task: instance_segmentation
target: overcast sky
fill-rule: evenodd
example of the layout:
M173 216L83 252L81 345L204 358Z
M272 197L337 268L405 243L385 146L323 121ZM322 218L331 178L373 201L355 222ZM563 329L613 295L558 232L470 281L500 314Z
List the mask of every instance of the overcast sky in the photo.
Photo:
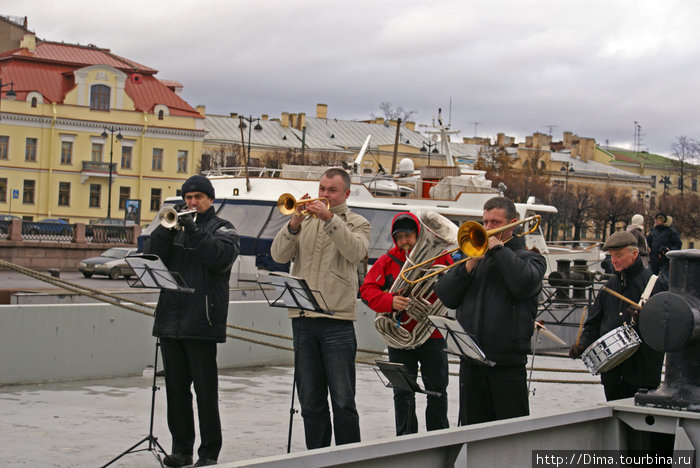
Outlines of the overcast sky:
M244 0L135 0L105 1L83 0L2 0L0 15L29 16L29 27L42 39L95 45L158 70L157 78L177 80L184 85L183 96L191 105L206 105L207 113L278 116L284 111L314 116L316 103L328 104L328 117L349 120L382 115L378 106L383 100L416 112L415 121L429 124L441 106L447 122L451 103L451 126L465 136L477 135L494 138L499 131L521 139L534 132L550 132L557 141L566 129L599 142L633 149L635 121L641 125L641 149L669 155L675 138L681 135L700 139L700 121L697 117L700 58L700 2L693 0L456 0L430 2L425 0Z

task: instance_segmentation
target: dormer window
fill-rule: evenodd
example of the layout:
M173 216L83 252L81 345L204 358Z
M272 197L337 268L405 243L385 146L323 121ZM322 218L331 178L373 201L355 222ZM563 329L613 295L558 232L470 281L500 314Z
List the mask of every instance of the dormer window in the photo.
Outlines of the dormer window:
M110 100L111 88L105 85L96 84L90 87L90 109L97 110L110 111Z
M158 113L158 120L163 120L164 116L164 112L163 110L159 110Z
M32 97L31 100L31 106L32 108L36 108L37 106L37 101L38 101L36 97Z

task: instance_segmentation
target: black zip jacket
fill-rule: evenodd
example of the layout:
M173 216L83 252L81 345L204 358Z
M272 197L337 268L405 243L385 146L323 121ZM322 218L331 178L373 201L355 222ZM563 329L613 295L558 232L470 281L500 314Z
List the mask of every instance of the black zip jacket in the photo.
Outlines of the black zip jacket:
M215 340L220 343L226 341L226 328L229 300L229 281L231 268L239 252L239 235L231 223L216 216L214 207L197 217L196 222L197 230L191 234L158 226L153 232L143 252L158 255L171 272L176 272L180 274L188 287L195 289L194 293L161 290L155 316L153 335L159 337Z
M656 389L660 383L661 370L663 362L664 353L656 351L642 341L641 345L635 353L620 364L606 372L601 373L601 381L604 385L625 381L640 388ZM599 338L609 332L631 321L631 309L627 303L606 292L601 290L590 310L581 335L580 344L587 348ZM634 302L638 302L651 276L651 272L644 268L640 256L629 268L617 273L606 282L605 286L621 294ZM655 284L652 294L667 290L667 285L659 278ZM638 323L633 327L639 335Z
M510 366L526 364L538 305L538 298L546 268L545 259L538 253L527 250L521 238L513 238L503 247L488 251L485 256L469 274L463 265L451 269L435 284L435 292L446 307L457 310L457 319L484 352L486 358L500 365Z

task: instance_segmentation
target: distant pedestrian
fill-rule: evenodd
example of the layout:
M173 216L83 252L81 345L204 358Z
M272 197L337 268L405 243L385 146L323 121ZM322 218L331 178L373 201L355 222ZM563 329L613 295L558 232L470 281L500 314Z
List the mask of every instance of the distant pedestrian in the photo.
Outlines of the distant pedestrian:
M630 223L626 228L626 230L634 235L637 240L637 246L639 250L639 257L640 257L644 267L648 267L649 259L649 249L646 241L646 237L644 227L644 217L640 214L635 214L632 218Z
M672 220L664 213L660 212L655 215L655 227L646 238L649 249L649 267L653 273L662 277L667 284L669 281L669 261L665 254L670 250L680 250L682 243L679 234L674 228L670 226Z

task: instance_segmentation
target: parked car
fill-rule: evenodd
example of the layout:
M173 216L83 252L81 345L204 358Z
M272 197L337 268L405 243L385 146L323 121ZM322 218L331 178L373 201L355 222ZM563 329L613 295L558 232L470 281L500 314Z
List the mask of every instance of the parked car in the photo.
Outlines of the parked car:
M22 219L18 216L12 215L8 215L0 214L0 234L6 234L8 233L10 228L9 227L11 221L15 219L21 220Z
M35 235L52 235L69 236L71 233L71 225L64 220L56 218L49 218L34 222L23 222L22 232Z
M105 275L115 280L122 276L127 279L135 274L124 258L130 255L136 253L136 248L115 247L107 250L97 257L86 258L80 262L78 269L87 279L94 275Z

